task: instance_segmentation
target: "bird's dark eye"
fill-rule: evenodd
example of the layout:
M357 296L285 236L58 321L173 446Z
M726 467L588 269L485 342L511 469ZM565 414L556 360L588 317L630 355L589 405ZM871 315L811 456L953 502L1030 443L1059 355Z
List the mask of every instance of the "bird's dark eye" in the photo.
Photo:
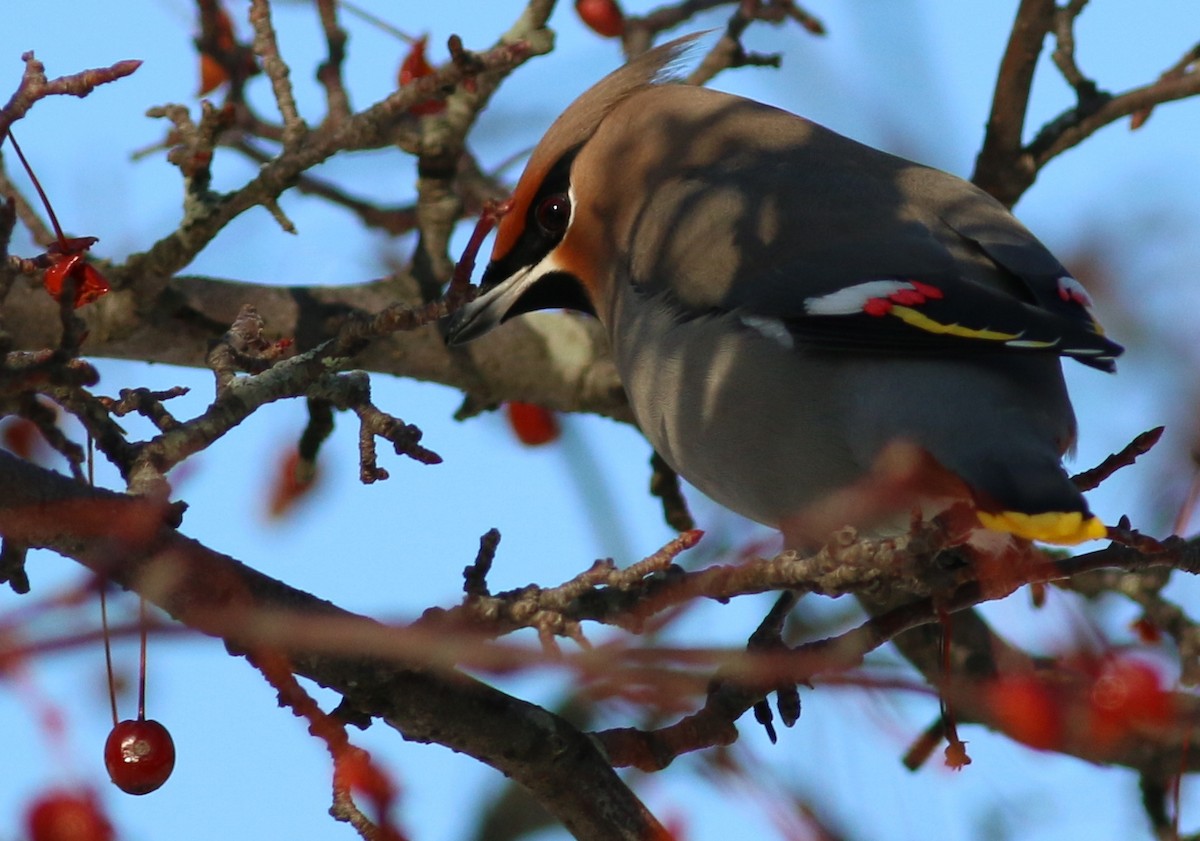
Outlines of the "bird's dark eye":
M535 212L535 218L538 225L545 234L552 236L561 235L566 229L570 219L571 210L570 199L566 193L556 193L543 198L538 205Z

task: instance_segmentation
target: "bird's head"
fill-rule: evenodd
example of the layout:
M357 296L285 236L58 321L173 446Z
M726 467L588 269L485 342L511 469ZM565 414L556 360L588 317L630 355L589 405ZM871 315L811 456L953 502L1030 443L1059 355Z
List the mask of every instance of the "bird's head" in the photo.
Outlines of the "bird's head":
M665 69L693 44L695 34L660 46L611 73L575 100L552 125L535 148L498 226L491 257L482 279L480 296L453 316L446 335L449 342L456 345L477 338L514 315L541 309L566 308L594 314L603 311L609 276L604 220L588 218L595 214L596 202L583 202L579 190L596 191L605 188L601 178L593 178L575 166L581 149L593 139L601 122L625 100L662 80Z

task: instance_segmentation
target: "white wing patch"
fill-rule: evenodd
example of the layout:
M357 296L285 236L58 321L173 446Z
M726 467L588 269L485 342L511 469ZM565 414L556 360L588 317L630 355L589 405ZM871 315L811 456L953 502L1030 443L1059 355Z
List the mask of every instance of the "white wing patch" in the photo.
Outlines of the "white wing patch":
M891 295L901 291L911 291L915 289L911 283L899 280L874 280L846 287L825 295L806 299L804 304L806 313L813 315L853 315L863 312L866 303L873 299L886 299Z
M795 344L793 336L781 320L767 317L748 315L743 315L739 317L743 324L759 333L768 339L777 343L788 349L793 349Z

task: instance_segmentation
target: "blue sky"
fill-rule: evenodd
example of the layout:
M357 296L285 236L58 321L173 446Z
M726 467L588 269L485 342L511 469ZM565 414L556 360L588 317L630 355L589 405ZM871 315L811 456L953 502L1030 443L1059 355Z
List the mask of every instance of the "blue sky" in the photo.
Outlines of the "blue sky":
M493 525L504 533L492 589L565 580L604 555L631 564L672 536L646 493L648 447L634 430L599 418L569 418L564 443L534 451L517 446L497 414L454 423L459 396L443 387L377 377L375 403L426 430L425 443L447 459L435 468L382 456L390 481L365 488L357 482L355 426L343 419L321 457L324 482L295 519L265 524L260 509L273 459L305 422L299 403L270 406L198 458L176 489L191 505L182 530L300 588L381 619L408 620L430 605L454 603L480 534ZM1108 521L1124 512L1161 534L1188 477L1178 464L1194 433L1194 330L1195 284L1184 285L1200 261L1200 174L1194 140L1200 133L1200 102L1161 107L1141 132L1115 125L1050 165L1016 211L1067 262L1093 241L1112 248L1103 261L1122 289L1105 321L1139 333L1116 378L1069 366L1081 428L1078 465L1088 467L1147 427L1169 423L1162 452L1090 496ZM104 782L99 753L108 727L100 650L72 651L34 664L33 680L67 714L68 760L50 751L21 695L0 684L0 720L10 723L7 784L0 793L0 839L18 837L18 812L33 794L70 772L97 785L124 838L286 837L345 840L352 832L328 818L329 759L300 721L279 710L261 676L209 639L175 638L152 643L149 713L171 728L180 754L175 776L160 792L140 799L123 796ZM772 748L751 724L739 744L770 786L795 786L856 838L1004 838L1000 822L1022 839L1137 837L1143 830L1133 775L1027 750L999 737L967 729L974 765L959 775L934 767L909 775L897 758L937 711L931 699L828 689L805 693L803 719ZM137 75L87 98L43 101L14 129L68 230L101 237L96 253L115 258L146 247L176 225L181 197L178 173L159 155L132 163L129 152L161 140L167 124L144 117L146 107L167 102L197 103L190 5L183 0L51 1L5 9L0 42L0 91L16 88L23 50L34 49L53 76L132 57L146 61ZM861 140L968 175L986 118L991 84L1016 3L852 2L811 4L831 35L815 40L796 28L750 30L748 47L786 54L782 71L747 70L720 76L717 86L778 104ZM261 209L236 220L187 271L264 283L353 283L385 274L386 257L407 255L411 241L388 243L317 201L289 193L281 201L300 233L286 236ZM617 47L585 32L566 2L555 13L560 51L523 67L497 95L472 141L482 161L493 165L530 146L570 99L619 62ZM1195 41L1197 13L1187 0L1094 4L1079 22L1079 62L1106 87L1120 89L1152 79ZM378 724L356 741L377 752L403 787L400 820L416 839L444 841L466 837L476 800L501 784L497 773L442 748L407 744ZM777 837L750 797L702 782L686 758L665 774L637 780L638 789L658 814L684 814L691 840ZM434 61L452 31L476 48L491 43L520 9L517 2L361 3L412 32L430 31ZM348 80L357 107L388 93L404 48L392 38L347 17L351 35ZM398 203L412 197L413 165L400 155L378 152L334 159L318 171L361 194ZM305 115L316 120L321 94L310 76L322 49L314 14L305 2L278 3L277 24ZM201 410L211 395L211 375L161 366L103 361L101 392L137 385L193 387L171 410L184 417ZM988 611L1017 640L1046 650L1060 643L1075 608L1056 594L1047 610L1033 614L1019 596ZM732 607L694 612L673 632L689 644L738 645L769 602L750 598ZM1037 127L1070 104L1070 90L1044 65L1032 100L1030 126ZM759 533L699 499L694 508L711 546ZM36 593L80 579L73 563L40 555L29 566ZM506 690L551 703L570 687L565 676L505 679ZM254 171L233 153L219 153L214 166L217 190L235 187ZM596 487L605 487L616 509L600 523L594 516ZM251 95L264 114L274 113L261 77ZM1200 825L1195 797L1184 806L1184 830ZM134 650L123 645L118 658L132 674ZM0 615L23 602L0 592ZM1135 615L1118 604L1114 628ZM719 26L721 16L709 16L691 28ZM828 603L808 606L816 612L848 609ZM118 487L110 470L99 481Z

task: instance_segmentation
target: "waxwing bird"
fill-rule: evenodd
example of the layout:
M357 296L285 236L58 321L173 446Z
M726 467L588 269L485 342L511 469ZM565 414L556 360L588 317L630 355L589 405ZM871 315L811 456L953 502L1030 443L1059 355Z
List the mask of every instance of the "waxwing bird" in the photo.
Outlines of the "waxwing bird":
M994 198L955 176L873 149L789 113L744 98L661 80L664 68L688 46L686 39L655 49L604 78L567 108L535 148L500 224L478 298L454 315L447 334L452 344L471 340L517 314L544 308L572 308L596 315L603 324L637 421L654 447L678 473L714 500L754 520L785 529L838 492L868 486L898 445L908 457L902 506L909 511L927 496L970 500L984 529L1052 542L1073 543L1106 535L1060 461L1075 439L1077 427L1061 371L1061 356L1110 372L1122 348L1104 336L1084 289L1046 248Z

